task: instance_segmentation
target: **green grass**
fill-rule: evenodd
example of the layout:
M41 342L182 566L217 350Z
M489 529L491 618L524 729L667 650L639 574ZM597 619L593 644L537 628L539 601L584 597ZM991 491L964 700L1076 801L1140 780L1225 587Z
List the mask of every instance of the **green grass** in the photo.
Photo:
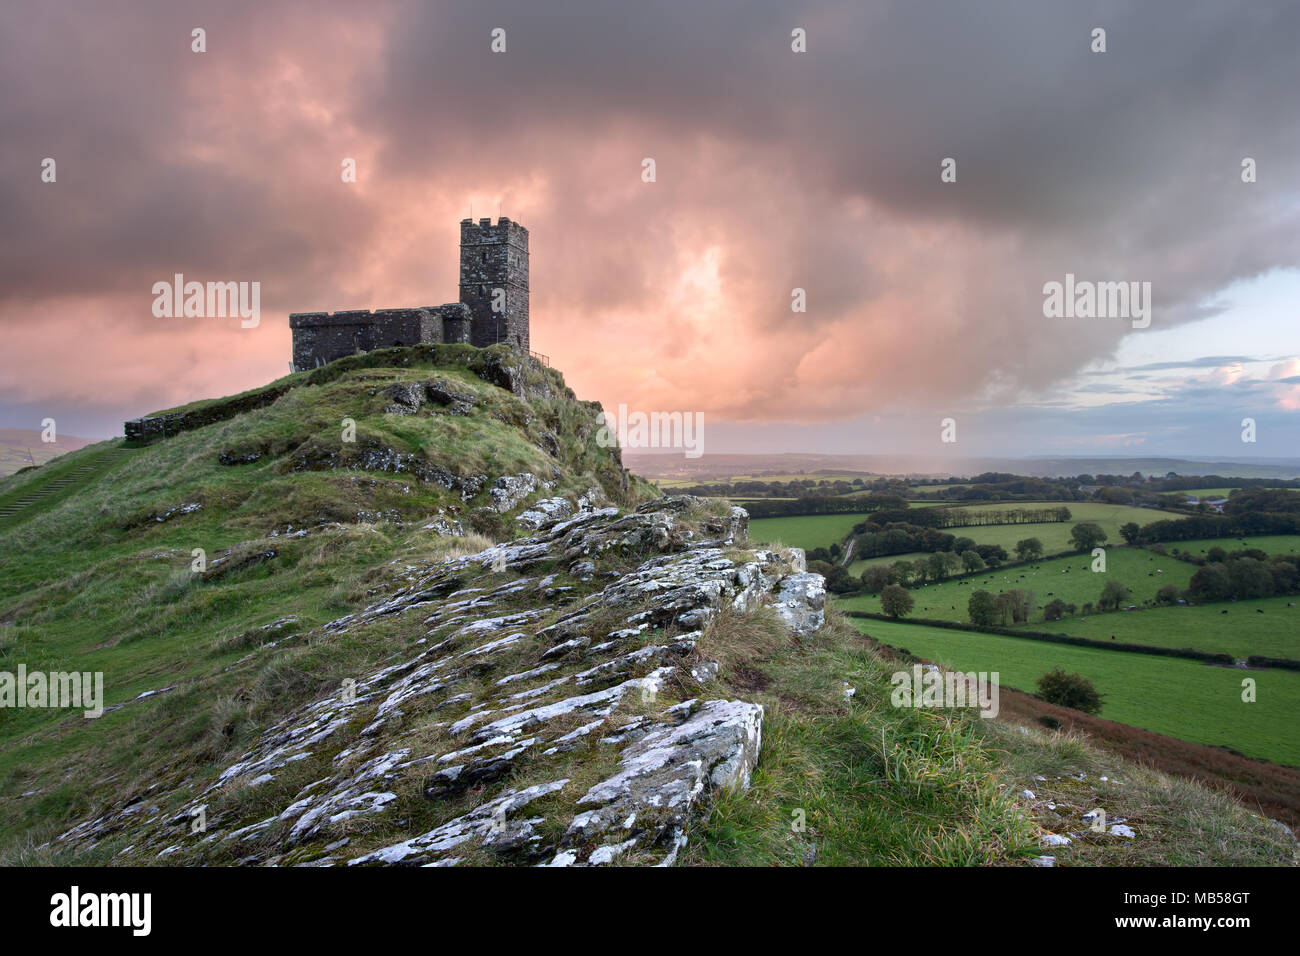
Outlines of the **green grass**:
M1089 678L1106 697L1102 717L1193 742L1227 747L1249 756L1295 766L1300 765L1300 738L1294 731L1300 724L1300 673L1277 670L1246 670L1210 666L1180 659L1068 646L1030 640L900 623L853 619L858 629L887 644L959 670L998 672L1004 685L1033 693L1037 679L1056 666ZM1242 682L1245 677L1257 681L1257 701L1242 702Z
M1013 862L1036 854L1033 832L999 770L999 753L988 744L971 714L897 709L890 706L888 676L893 668L866 646L852 628L837 620L814 637L795 644L767 612L748 619L727 613L710 627L699 648L720 660L722 693L763 704L765 709L762 756L748 790L720 794L711 815L693 833L682 861L689 865L979 865ZM853 699L844 697L845 684L858 688Z
M1137 611L1099 614L1040 625L1043 630L1106 641L1113 635L1116 641L1180 649L1186 648L1230 654L1240 660L1253 655L1300 660L1300 605L1296 596L1280 596L1272 598L1191 606L1152 608Z
M426 360L401 368L333 366L326 383L293 389L271 405L125 453L111 469L20 522L0 528L0 658L0 669L103 671L106 703L111 706L174 684L211 678L267 641L306 631L345 614L400 583L405 562L488 545L485 537L443 538L420 527L442 511L472 528L471 509L485 505L486 491L465 503L459 492L403 474L355 469L297 470L296 449L307 447L346 452L339 425L344 416L356 419L358 444L368 439L460 475L560 474L552 494L582 494L596 484L624 504L645 499L651 489L637 478L622 492L623 473L594 439L590 408L563 396L526 402L455 364L435 368ZM149 726L161 726L174 698L188 701L183 723L205 719L218 697L247 689L219 677L196 699L169 694L141 701L92 721L54 709L0 709L0 802L39 783L52 804L23 806L24 819L57 819L69 807L85 804L84 792L49 790L49 781L103 766L126 740L136 756L121 764L146 775L151 761L171 759L147 744ZM457 390L474 393L481 403L466 417L430 412L405 417L385 414L381 390L393 382L451 379ZM119 441L86 446L44 467L0 480L0 501L120 447ZM306 680L385 653L382 645L323 648ZM191 572L192 550L204 549L210 572L229 548L234 558L274 549L275 557L231 573L204 576ZM256 463L225 467L217 461L224 450L256 448L265 452ZM262 632L262 626L289 616L298 620L280 632ZM560 436L557 458L539 448L551 433ZM156 519L187 503L199 509ZM288 528L311 531L302 537L285 534Z
M1269 554L1282 553L1300 553L1300 535L1265 535L1242 538L1233 537L1229 538L1199 539L1184 541L1173 541L1164 543L1164 547L1171 551L1175 548L1186 553L1204 555L1213 547L1220 547L1229 552L1251 548L1257 548Z
M851 530L853 526L866 520L867 515L861 513L751 519L749 527L749 534L752 541L765 544L780 544L810 550L817 547L827 547L842 540Z
M1044 560L1036 563L991 571L973 577L931 584L913 590L915 616L965 623L969 621L967 606L971 594L980 589L994 594L1014 588L1029 590L1035 596L1035 609L1030 618L1030 626L1043 624L1041 607L1055 598L1081 606L1085 603L1097 601L1107 580L1117 580L1130 588L1133 596L1125 603L1136 604L1152 599L1161 587L1172 584L1181 590L1187 587L1196 569L1194 565L1128 546L1106 548L1107 571L1103 573L1090 571L1093 560L1091 554ZM881 612L879 596L865 595L840 600L840 605L847 609ZM1056 624L1048 622L1043 629L1054 630Z
M976 718L970 712L896 708L890 702L889 676L902 665L877 655L846 620L832 613L827 626L813 638L793 643L761 613L748 619L726 614L707 630L700 648L719 657L721 694L759 702L765 707L762 755L747 790L719 793L710 813L696 823L681 861L687 865L797 866L802 865L885 865L912 866L1016 864L1040 853L1036 835L1051 824L1017 798L1024 788L1091 790L1065 774L1087 772L1094 781L1112 814L1133 819L1142 840L1080 840L1068 862L1078 865L1275 865L1295 862L1292 841L1274 826L1216 792L1129 764L1073 735ZM845 698L846 685L857 692Z
M905 560L909 561L924 560L929 559L929 552L909 552L901 554L890 555L852 561L847 569L848 573L855 578L860 576L865 568L876 565L888 565L898 561Z

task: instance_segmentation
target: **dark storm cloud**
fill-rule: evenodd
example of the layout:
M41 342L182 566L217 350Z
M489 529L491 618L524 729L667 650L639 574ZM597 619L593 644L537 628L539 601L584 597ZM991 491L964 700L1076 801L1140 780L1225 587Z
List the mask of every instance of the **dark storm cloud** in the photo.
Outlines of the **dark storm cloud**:
M1216 313L1213 295L1234 281L1300 263L1300 134L1293 94L1300 86L1300 6L1290 3L804 3L741 3L518 2L333 4L21 3L0 10L0 216L0 323L17 330L24 375L6 374L0 397L32 403L70 383L103 401L164 402L141 378L186 379L177 392L248 386L284 369L287 310L432 303L454 297L455 220L468 213L519 217L533 233L534 336L586 395L645 407L697 408L734 420L808 422L847 418L900 400L945 407L1050 387L1115 350L1128 322L1043 319L1042 284L1064 278L1151 281L1157 330ZM174 272L263 281L268 320L256 336L152 324L141 290ZM363 173L356 189L339 186L339 160L356 155ZM58 157L58 186L39 183L41 157ZM41 347L53 335L85 342L55 357ZM209 53L190 53L189 30L207 28ZM1258 160L1259 183L1240 182L1242 157ZM1108 52L1089 52L1089 30L1106 28ZM790 314L793 287L807 289L809 312ZM790 30L808 30L808 53L791 53ZM957 183L938 181L943 157L957 159ZM490 30L506 29L507 53L489 52ZM659 181L640 183L640 162L654 157ZM104 358L125 356L110 374Z

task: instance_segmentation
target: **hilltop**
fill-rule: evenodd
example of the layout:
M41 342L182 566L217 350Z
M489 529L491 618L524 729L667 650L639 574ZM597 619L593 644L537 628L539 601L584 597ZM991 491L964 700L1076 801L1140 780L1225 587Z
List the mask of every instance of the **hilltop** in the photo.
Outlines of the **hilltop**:
M0 483L0 502L40 497L0 522L0 669L103 671L107 710L96 720L68 710L0 710L0 860L11 863L226 864L1024 864L1040 855L1043 832L1073 830L1077 863L1294 863L1291 834L1219 794L1130 765L1073 735L956 712L891 707L889 675L901 665L826 607L823 583L798 549L749 543L747 512L724 501L661 494L597 441L599 405L577 399L557 372L511 349L441 345L371 351L234 396L158 412L132 423L132 441L98 443ZM1104 802L1113 819L1133 819L1138 838L1089 833L1081 814Z

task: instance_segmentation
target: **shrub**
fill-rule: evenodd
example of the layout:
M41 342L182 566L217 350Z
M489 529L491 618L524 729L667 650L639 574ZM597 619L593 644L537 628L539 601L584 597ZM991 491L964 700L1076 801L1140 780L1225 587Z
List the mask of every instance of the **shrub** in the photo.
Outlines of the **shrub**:
M1046 674L1037 681L1040 698L1052 704L1077 710L1094 715L1099 714L1102 708L1103 697L1088 679L1076 673L1068 674L1058 668Z

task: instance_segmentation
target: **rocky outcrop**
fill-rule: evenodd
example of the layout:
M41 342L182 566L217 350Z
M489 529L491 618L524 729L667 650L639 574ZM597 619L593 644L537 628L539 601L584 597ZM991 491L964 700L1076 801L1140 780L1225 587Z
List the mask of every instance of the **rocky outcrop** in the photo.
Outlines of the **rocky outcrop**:
M427 382L397 383L383 390L382 394L393 401L383 411L388 414L411 415L416 414L426 406L434 406L454 415L467 415L474 407L476 396L456 389L451 383L439 380L432 380Z
M206 862L305 865L445 865L487 863L554 865L671 864L685 844L689 825L720 789L745 788L761 755L763 707L711 694L719 672L706 647L710 624L724 609L745 615L769 604L796 634L818 627L825 604L821 578L805 571L801 552L744 548L746 513L679 496L654 502L631 513L545 498L518 518L533 535L413 570L408 587L319 630L316 640L329 641L399 615L423 623L408 653L291 713L206 783L195 785L178 811L134 801L79 824L58 839L89 845L111 837L129 846L120 853L135 862ZM270 814L249 818L231 806L267 807L266 799L238 800L253 791L278 794Z
M549 483L541 481L534 475L527 473L517 475L498 477L488 492L493 506L498 512L503 514L513 509L540 486L548 488L552 487Z

